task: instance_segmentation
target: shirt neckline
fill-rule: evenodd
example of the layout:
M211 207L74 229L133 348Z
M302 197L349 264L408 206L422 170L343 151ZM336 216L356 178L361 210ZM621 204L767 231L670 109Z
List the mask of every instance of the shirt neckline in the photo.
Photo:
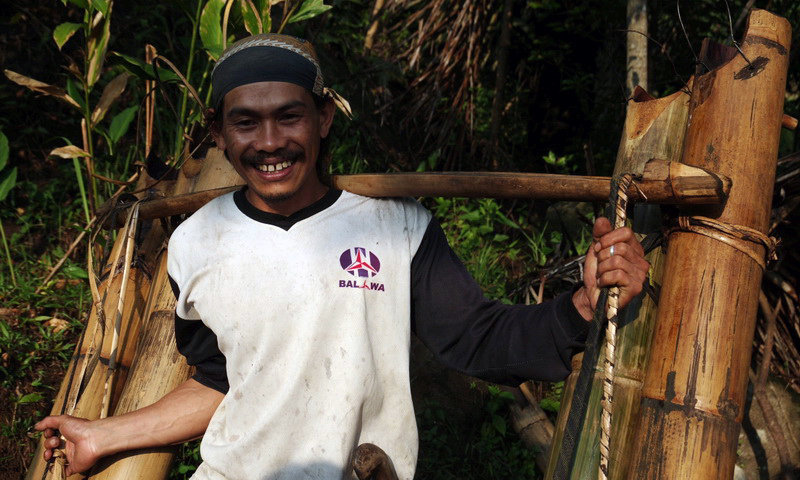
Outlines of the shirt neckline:
M275 226L287 231L297 223L314 215L324 210L332 205L338 200L341 195L342 191L331 187L320 199L308 206L303 208L288 216L263 211L253 206L246 197L245 192L248 186L244 186L243 188L234 192L233 199L235 204L240 211L249 218L258 222Z

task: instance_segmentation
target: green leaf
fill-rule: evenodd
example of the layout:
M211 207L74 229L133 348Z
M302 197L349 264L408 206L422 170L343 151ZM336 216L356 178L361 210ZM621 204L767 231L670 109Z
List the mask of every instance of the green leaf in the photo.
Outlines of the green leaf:
M85 269L74 265L69 266L65 267L61 270L66 276L70 278L81 279L88 279L88 275Z
M245 28L252 36L264 32L261 20L261 16L252 0L239 0L240 8Z
M44 398L40 393L34 392L21 396L17 401L18 404L33 403L40 401Z
M66 89L67 95L77 104L78 104L80 109L84 110L85 105L84 102L84 98L81 91L79 91L78 86L74 80L70 77L67 78Z
M179 77L170 70L159 68L154 70L153 66L133 57L113 51L109 53L116 58L121 66L138 77L143 80L156 80L167 83L179 81ZM158 74L158 78L156 78L156 71Z
M53 38L59 49L60 50L73 34L83 26L83 25L75 23L66 22L59 25L54 29L53 34Z
M0 183L0 202L4 201L5 199L16 184L17 173L17 169L15 166L4 179Z
M4 169L7 163L9 155L9 149L8 140L4 133L0 130L0 170Z
M108 17L109 4L108 0L90 0L93 7L97 10L101 12L104 17Z
M221 10L225 4L225 0L209 0L203 9L201 13L199 32L203 45L209 55L213 60L217 60L223 52L223 40L221 22Z
M109 129L109 136L114 144L126 133L132 120L134 119L139 106L133 106L124 110L115 116L112 120Z
M309 19L317 16L332 8L332 6L324 5L322 0L305 0L301 6L288 21L288 23L293 23Z
M107 48L110 37L110 16L97 13L93 22L93 27L91 31L87 42L88 62L86 73L87 84L91 88L98 80L102 71L102 67L106 57ZM110 8L108 13L110 14Z

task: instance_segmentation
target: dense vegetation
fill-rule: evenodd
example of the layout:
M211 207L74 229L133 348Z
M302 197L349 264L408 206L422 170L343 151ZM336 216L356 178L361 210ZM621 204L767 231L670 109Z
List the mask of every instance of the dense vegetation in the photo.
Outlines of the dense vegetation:
M119 2L108 0L63 0L59 2L26 2L15 0L1 5L0 60L4 68L60 89L40 87L40 95L6 79L0 82L0 255L0 478L13 478L28 464L34 441L26 434L34 421L47 413L91 300L87 279L86 239L68 253L69 247L90 221L94 211L146 162L180 166L186 152L203 142L202 110L177 73L207 102L210 67L222 47L223 33L233 40L257 29L297 34L315 42L330 84L353 105L354 119L336 119L330 159L332 173L486 169L609 175L615 156L627 97L625 86L626 1L398 0L327 0L283 0L234 1L226 28L222 28L225 0L194 0ZM524 302L543 271L581 254L587 245L586 226L598 206L565 207L539 203L429 199L427 204L439 218L459 254L490 296L509 302ZM509 478L516 472L535 473L530 454L517 443L502 414L505 394L484 388L477 413L469 422L454 422L447 406L436 402L421 404L422 441L421 474L423 478ZM684 2L679 18L674 1L649 3L649 92L659 97L680 89L695 69L695 55L703 36L729 43L730 27L725 1ZM791 176L776 194L776 203L786 206L783 264L798 265L795 230L798 160L785 162L780 173ZM800 48L792 48L785 111L800 117ZM755 1L755 6L786 16L794 26L794 44L800 43L800 4L793 0ZM152 150L145 156L145 99L149 94L156 98ZM178 479L192 472L197 447L189 445L173 475ZM800 136L783 131L781 157L800 150ZM737 39L745 26L737 20L748 1L729 1ZM164 58L155 69L144 62L147 43ZM556 276L546 284L546 296L575 279ZM63 256L67 260L51 280L41 282ZM504 18L511 18L502 42Z

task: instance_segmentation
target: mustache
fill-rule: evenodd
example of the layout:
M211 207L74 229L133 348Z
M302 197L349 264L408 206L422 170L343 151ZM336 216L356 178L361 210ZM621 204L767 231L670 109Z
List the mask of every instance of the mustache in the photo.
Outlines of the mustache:
M240 158L243 163L256 164L270 163L270 161L277 162L289 161L293 162L301 158L303 154L301 150L295 149L282 148L272 152L257 151L242 154Z

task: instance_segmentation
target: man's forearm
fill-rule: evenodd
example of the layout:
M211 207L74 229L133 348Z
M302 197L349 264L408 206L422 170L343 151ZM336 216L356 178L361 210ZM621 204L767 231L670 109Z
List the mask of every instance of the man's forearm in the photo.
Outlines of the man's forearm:
M202 436L215 410L224 397L222 393L201 384L191 378L152 405L129 413L92 422L92 429L96 431L99 438L100 456L106 456L123 451L176 444Z

